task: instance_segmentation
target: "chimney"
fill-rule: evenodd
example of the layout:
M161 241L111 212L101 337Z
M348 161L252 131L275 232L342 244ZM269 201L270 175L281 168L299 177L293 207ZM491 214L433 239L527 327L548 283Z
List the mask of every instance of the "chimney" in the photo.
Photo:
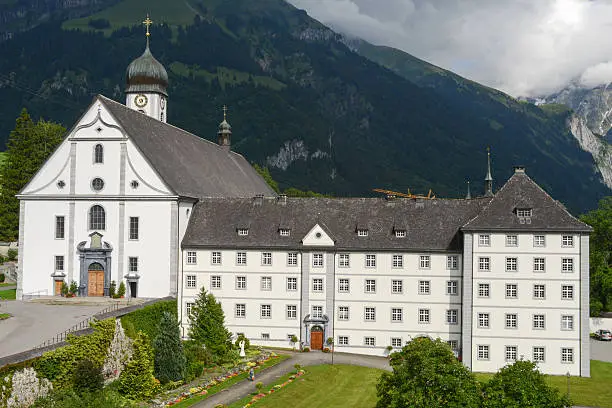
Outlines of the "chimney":
M264 197L264 195L262 194L258 194L254 197L253 202L255 206L259 206L263 205Z
M525 166L522 166L518 165L513 167L515 175L516 174L518 173L525 174Z

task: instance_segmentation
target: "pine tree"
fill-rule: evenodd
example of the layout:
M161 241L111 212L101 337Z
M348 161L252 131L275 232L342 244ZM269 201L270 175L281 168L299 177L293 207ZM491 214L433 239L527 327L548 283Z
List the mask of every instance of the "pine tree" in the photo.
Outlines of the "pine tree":
M175 316L168 312L164 312L160 320L158 334L154 340L153 344L154 350L154 365L156 378L163 384L172 381L178 381L182 379L185 371L186 359L183 351L183 347L180 334L180 328L177 320Z
M58 145L62 142L66 129L58 124L41 120L36 123L32 120L25 108L17 119L15 128L9 135L7 154L6 159L0 168L0 175L2 186L0 193L0 240L7 241L14 241L18 238L19 218L19 200L15 197L30 180Z
M204 346L209 350L212 355L217 358L225 356L231 350L231 334L225 327L225 316L221 305L212 294L206 292L206 289L203 287L197 297L194 305L191 310L190 321L191 324L189 332L191 339Z
M133 343L133 352L132 357L119 377L119 384L118 391L129 398L137 400L148 398L155 393L157 386L154 375L153 351L147 335L139 331Z

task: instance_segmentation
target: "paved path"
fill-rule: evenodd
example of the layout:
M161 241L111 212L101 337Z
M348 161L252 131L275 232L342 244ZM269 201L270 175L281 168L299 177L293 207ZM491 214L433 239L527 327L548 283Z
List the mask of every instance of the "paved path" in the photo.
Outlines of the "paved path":
M13 314L11 318L0 321L0 357L22 352L33 348L77 323L97 313L105 307L99 305L93 306L80 305L76 306L60 305L49 305L19 301L9 301L0 303L0 312Z
M601 341L593 339L590 339L590 343L591 351L590 349L591 360L597 360L609 362L612 362L612 341Z
M305 366L327 364L331 364L332 357L331 353L314 352L306 353L279 352L279 354L291 354L291 358L261 372L256 373L255 383L262 382L267 385L275 381L280 377L294 371L294 365L299 364ZM216 394L197 404L192 407L202 408L213 407L218 404L230 404L245 397L255 391L254 383L246 380L244 380L229 388ZM342 353L335 353L333 357L335 364L356 365L387 370L391 370L388 359L379 357L367 356Z

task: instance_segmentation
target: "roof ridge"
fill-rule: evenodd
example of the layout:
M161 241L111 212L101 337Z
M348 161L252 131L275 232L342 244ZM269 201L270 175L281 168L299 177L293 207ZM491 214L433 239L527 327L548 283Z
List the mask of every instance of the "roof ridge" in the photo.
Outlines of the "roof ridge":
M177 130L202 142L207 143L221 151L226 152L218 144L206 139L199 136L184 129L178 127L170 123L160 121L145 114L144 116L149 120L154 121L157 123L170 127ZM109 98L101 94L98 95L98 96L127 111L131 113L140 113L132 109L119 102Z

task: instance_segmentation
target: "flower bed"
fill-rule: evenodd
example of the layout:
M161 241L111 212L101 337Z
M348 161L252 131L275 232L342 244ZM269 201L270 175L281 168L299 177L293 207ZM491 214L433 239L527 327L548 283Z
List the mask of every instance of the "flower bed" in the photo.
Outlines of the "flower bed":
M280 390L297 379L299 377L305 374L305 371L300 369L295 374L290 376L286 381L280 384L277 384L270 388L267 393L259 393L252 397L250 401L246 404L241 407L244 408L250 408L259 401L269 395Z
M222 374L206 380L201 384L187 389L158 406L173 406L181 403L195 397L203 397L216 392L216 390L210 388L218 386L229 380L242 374L246 374L251 368L258 370L268 362L273 359L277 359L278 355L273 352L269 353L263 353L257 357L252 361L247 362L231 369ZM199 401L204 398L198 398Z

